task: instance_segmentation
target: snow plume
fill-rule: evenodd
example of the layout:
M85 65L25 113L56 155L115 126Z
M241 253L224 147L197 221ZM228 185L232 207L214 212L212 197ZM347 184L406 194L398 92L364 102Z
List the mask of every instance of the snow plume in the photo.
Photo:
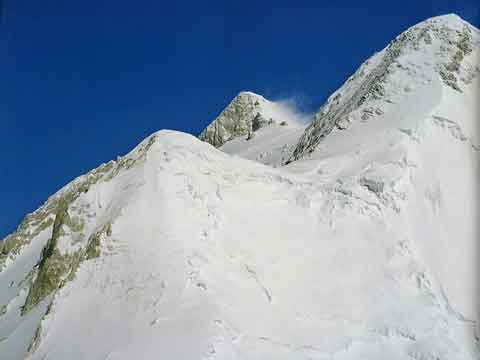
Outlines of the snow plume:
M284 115L285 121L289 119L300 125L306 125L311 122L313 118L314 112L308 112L304 110L302 105L304 102L300 96L292 96L288 97L284 97L279 99L275 99L274 101L278 108L278 113Z

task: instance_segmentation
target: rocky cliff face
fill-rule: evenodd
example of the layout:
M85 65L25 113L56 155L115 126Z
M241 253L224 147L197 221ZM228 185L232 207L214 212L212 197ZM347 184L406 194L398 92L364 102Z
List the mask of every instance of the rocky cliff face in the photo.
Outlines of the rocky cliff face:
M199 138L227 153L258 161L273 166L281 166L290 156L293 149L305 127L305 123L310 120L311 116L298 112L293 103L286 101L270 101L259 95L249 92L241 92L201 134Z
M215 147L219 147L229 140L239 136L247 136L260 127L260 125L266 123L267 120L263 119L262 112L263 108L269 101L259 95L249 92L241 92L204 131L200 134L199 138L204 141L209 143Z
M464 21L456 15L446 15L427 20L410 28L395 39L383 50L366 61L355 74L350 77L341 88L331 95L325 104L319 109L313 121L299 140L289 162L300 159L314 151L321 141L336 128L345 129L354 121L365 121L369 118L383 114L403 93L410 92L416 87L429 82L435 78L440 77L445 85L460 93L480 71L477 55L480 38L479 30Z

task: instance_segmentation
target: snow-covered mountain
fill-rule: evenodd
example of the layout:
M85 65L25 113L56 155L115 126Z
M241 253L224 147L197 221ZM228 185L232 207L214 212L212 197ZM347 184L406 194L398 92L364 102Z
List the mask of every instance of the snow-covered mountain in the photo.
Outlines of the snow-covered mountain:
M296 146L292 160L296 160L315 150L323 138L336 128L345 129L353 122L362 121L396 110L394 105L404 101L410 101L406 94L413 93L429 85L434 87L440 78L443 85L461 94L480 72L480 64L478 60L479 35L477 29L454 14L429 19L412 27L400 35L384 49L367 60L346 82L341 88L332 94L326 103L322 106Z
M262 96L251 92L241 92L199 136L201 140L205 141L227 153L273 166L281 166L291 157L295 146L304 130L307 122L310 118L309 115L300 114L291 103L279 101L269 101Z
M241 93L199 137L165 130L151 135L129 153L72 181L24 219L20 226L0 244L0 359L8 359L253 359L408 359L471 360L480 358L477 324L478 264L477 226L480 141L478 134L480 73L478 65L480 31L453 14L431 19L414 26L365 63L321 108L308 128L298 122L298 115L282 105L252 93Z

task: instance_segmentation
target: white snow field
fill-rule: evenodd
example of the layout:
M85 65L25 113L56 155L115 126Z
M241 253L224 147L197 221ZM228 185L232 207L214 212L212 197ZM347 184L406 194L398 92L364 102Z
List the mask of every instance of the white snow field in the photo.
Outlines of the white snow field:
M306 126L291 119L284 125L274 124L266 126L256 131L253 137L247 140L247 137L243 136L235 137L220 147L222 151L228 154L239 156L246 159L252 160L275 167L282 166L289 158L298 140L304 131Z
M399 37L402 45L391 61L388 47L372 57L327 102L306 129L291 117L285 127L273 122L258 129L248 141L244 134L227 138L217 148L190 135L165 129L148 137L131 152L80 177L49 198L41 208L26 217L16 232L4 240L0 255L0 360L129 360L133 359L302 360L471 360L480 359L477 305L478 283L478 194L480 150L479 119L479 31L453 14L423 21ZM246 128L258 110L248 108Z

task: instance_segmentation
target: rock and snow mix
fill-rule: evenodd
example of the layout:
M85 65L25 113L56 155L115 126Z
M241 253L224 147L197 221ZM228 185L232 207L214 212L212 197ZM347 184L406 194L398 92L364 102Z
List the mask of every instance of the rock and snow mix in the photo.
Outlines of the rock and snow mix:
M477 253L476 240L477 191L480 142L478 135L479 31L453 15L430 19L408 30L369 61L326 102L307 129L284 107L252 93L241 93L201 135L203 142L190 135L164 130L150 136L129 154L96 169L67 185L21 223L17 231L4 240L0 254L0 359L8 359L204 359L409 359L470 360L479 358L476 274Z
M241 92L203 132L199 136L200 139L209 143L216 147L220 147L224 144L239 137L245 136L248 141L255 136L258 130L267 126L269 127L277 125L282 126L288 126L290 121L292 126L297 127L306 122L306 117L295 110L294 106L286 101L272 102L259 95L249 92Z

